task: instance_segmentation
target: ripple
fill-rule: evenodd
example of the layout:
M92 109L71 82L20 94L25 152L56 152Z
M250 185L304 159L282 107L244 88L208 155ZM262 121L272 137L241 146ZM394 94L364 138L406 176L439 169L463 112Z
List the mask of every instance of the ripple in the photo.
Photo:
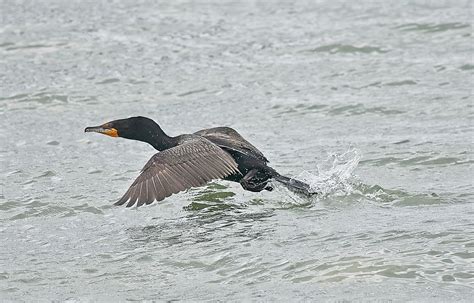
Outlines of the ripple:
M59 48L68 44L64 42L60 42L56 43L36 43L20 45L12 46L10 45L16 45L12 43L7 44L9 45L2 44L6 51L35 51L39 49L46 49L50 51L55 51L61 49Z
M61 143L55 140L52 141L49 141L46 143L47 145L56 146L60 144Z
M386 189L378 185L368 185L361 183L353 186L353 190L348 197L356 198L360 198L362 197L374 202L387 204L393 206L411 206L434 205L448 203L445 199L433 193L411 193L401 190L396 190Z
M399 141L392 143L396 145L397 145L409 143L411 141L407 139L404 140Z
M466 252L462 252L454 253L451 255L464 259L473 259L474 261L474 252L464 251Z
M24 219L32 217L54 216L57 215L57 216L62 215L68 214L72 212L72 210L68 208L60 206L51 206L39 205L37 206L29 205L26 211L22 211L22 212L11 217L9 219L13 221L18 220Z
M130 79L129 79L127 83L129 83L135 85L143 84L147 84L148 82L144 80Z
M50 177L56 176L56 173L52 171L48 170L49 171L46 171L35 177L35 179L41 178Z
M0 98L0 100L11 101L16 101L14 102L5 102L4 105L6 110L8 111L31 110L35 110L39 107L48 107L52 108L60 106L64 106L70 103L74 100L80 102L90 99L89 97L76 96L73 98L69 95L44 91L40 91L40 92L28 94L19 94L8 97Z
M109 78L95 83L101 85L105 84L109 84L113 83L120 82L120 79L116 78Z
M22 205L18 202L14 201L8 201L0 203L0 210L5 210L5 211L13 209Z
M221 192L214 192L200 193L195 197L194 198L195 201L216 202L221 202L231 197L235 196L235 193L231 192L219 191Z
M371 107L366 106L362 104L357 104L353 105L349 105L335 106L331 108L328 112L328 114L333 115L338 115L353 116L362 115L370 113L370 114L387 115L395 115L402 114L405 112L400 110L394 109L390 109L386 107L381 106Z
M21 102L34 102L40 104L64 103L67 103L69 99L69 96L61 94L55 94L47 92L43 92L39 93L36 93L32 95L25 99L21 99L20 103Z
M458 68L461 70L474 70L474 64L465 64L461 66Z
M28 94L26 94L22 93L22 94L13 95L8 97L0 97L0 101L17 100L22 99L28 96Z
M311 49L306 52L324 52L332 54L340 53L345 54L358 54L387 53L388 51L383 49L379 47L371 46L356 46L344 44L330 44Z
M324 108L328 107L328 105L324 104L304 104L300 103L298 104L286 106L280 105L276 105L272 106L272 109L277 111L276 117L278 117L290 115L294 114L295 115L303 115L320 112L324 112Z
M177 95L178 97L182 97L187 96L193 94L195 94L207 91L207 89L203 88L202 89L198 89L185 92Z
M14 43L10 42L2 42L4 43L0 43L0 47L3 48L7 47L8 46L14 45Z
M95 207L91 206L86 203L81 205L72 207L72 209L73 209L78 212L83 212L95 214L103 214L105 213L101 210Z
M403 81L398 81L390 82L383 84L386 86L400 86L411 85L415 85L418 83L412 80L401 80Z
M470 25L465 23L454 22L452 23L441 23L437 24L433 23L410 23L398 26L395 28L405 31L418 31L426 33L443 32L445 31L456 30L470 27Z
M433 155L421 155L407 158L390 156L372 159L366 159L361 161L362 164L370 164L374 166L384 166L392 164L397 164L403 167L407 167L414 166L412 167L423 166L437 166L456 165L471 164L471 160L465 160L460 158L448 156L441 156L441 157Z
M393 115L397 115L405 113L404 111L383 106L368 106L363 104L357 103L359 104L345 105L335 105L329 106L325 104L299 104L288 106L284 106L276 105L271 108L278 111L276 115L278 117L282 116L295 115L305 115L315 113L320 113L335 116L356 116L369 114L373 114L382 116Z
M99 174L103 172L102 170L98 169L89 169L87 173L90 174ZM128 178L125 179L128 180Z
M226 203L210 204L193 202L189 205L184 207L183 209L187 211L200 211L205 210L209 212L221 211L223 210L236 208L236 206L235 205L225 204ZM234 196L236 194L230 193L233 195L226 195L226 193L223 193L223 197L221 194L212 194L212 198L211 198L207 195L200 197L205 200L203 201L216 202L220 202L221 197L222 198L226 198Z
M138 262L143 263L153 262L154 261L152 257L149 255L144 255L139 257L135 260Z

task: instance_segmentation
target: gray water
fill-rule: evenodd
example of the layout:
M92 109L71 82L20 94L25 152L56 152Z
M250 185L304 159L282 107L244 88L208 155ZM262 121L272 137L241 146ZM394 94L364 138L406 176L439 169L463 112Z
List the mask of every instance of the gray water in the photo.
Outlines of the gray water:
M473 8L470 1L366 1L359 3L332 1L260 3L253 0L238 4L209 0L200 4L172 1L161 3L138 1L1 1L0 6L0 136L1 186L0 195L0 301L132 301L139 300L232 301L462 301L469 302L474 294L473 79ZM173 196L152 206L130 209L113 206L155 150L143 143L83 133L84 127L134 115L143 115L156 119L171 136L219 125L232 126L262 150L278 172L308 180L322 195L309 200L282 189L259 193L244 192L238 184L220 181Z

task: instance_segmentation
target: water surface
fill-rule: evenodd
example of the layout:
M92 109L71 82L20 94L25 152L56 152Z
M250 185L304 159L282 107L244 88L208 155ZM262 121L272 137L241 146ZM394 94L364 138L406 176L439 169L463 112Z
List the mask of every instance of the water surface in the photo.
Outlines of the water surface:
M0 142L0 301L105 301L124 300L321 301L469 301L474 295L473 120L473 73L472 4L468 1L402 1L388 5L371 1L356 4L339 1L257 3L207 2L200 5L181 1L162 3L122 1L69 2L71 1L1 2L0 45ZM174 196L149 207L127 209L110 206L123 194L154 151L147 144L83 133L83 127L134 115L143 115L156 119L171 136L217 125L231 125L263 151L277 171L309 180L322 194L309 200L280 189L263 193L244 192L236 183L218 182Z

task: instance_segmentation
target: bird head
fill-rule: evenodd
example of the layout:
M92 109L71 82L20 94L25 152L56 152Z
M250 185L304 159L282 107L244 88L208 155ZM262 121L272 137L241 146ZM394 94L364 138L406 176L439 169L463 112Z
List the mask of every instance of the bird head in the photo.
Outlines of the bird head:
M95 132L99 133L113 137L120 137L130 139L138 140L142 140L143 135L147 133L151 129L158 125L152 120L148 118L138 116L140 117L132 117L124 119L114 120L103 124L99 126L86 127L84 132Z

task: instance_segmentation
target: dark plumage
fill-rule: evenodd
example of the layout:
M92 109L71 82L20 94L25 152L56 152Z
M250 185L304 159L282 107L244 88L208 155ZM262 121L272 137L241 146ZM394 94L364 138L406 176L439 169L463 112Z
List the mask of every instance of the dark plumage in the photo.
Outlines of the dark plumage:
M167 136L153 120L143 117L131 117L131 118L112 121L96 127L86 127L85 132L98 132L114 137L121 137L146 142L150 144L156 149L160 151L153 156L144 167L140 174L120 200L114 204L130 206L137 205L150 204L154 201L160 201L171 195L192 187L201 186L214 179L222 179L239 182L244 189L251 191L273 190L268 183L271 178L288 186L290 189L310 195L311 193L308 185L300 181L283 176L267 165L268 161L262 153L234 130L228 127L219 127L201 130L192 134L188 134L171 137Z

